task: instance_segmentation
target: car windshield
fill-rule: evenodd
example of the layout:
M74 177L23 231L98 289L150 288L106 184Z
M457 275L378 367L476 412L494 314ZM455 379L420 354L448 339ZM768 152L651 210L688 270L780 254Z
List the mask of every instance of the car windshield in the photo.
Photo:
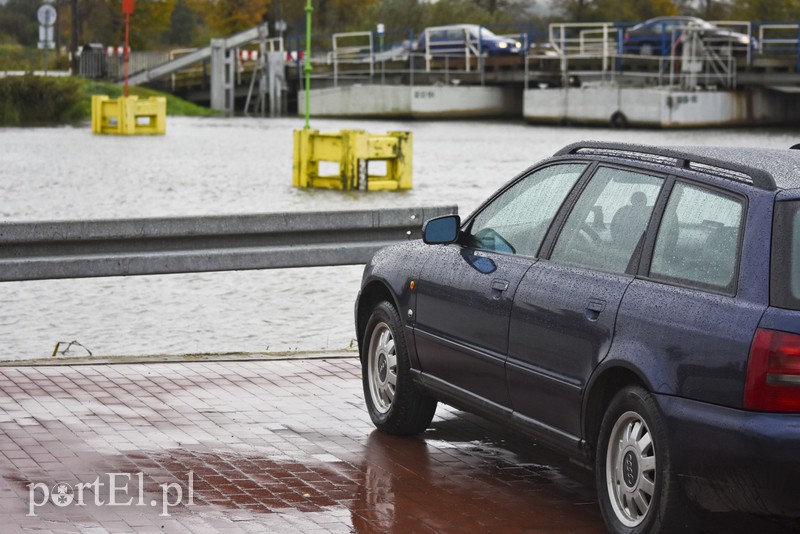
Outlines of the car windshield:
M697 18L666 18L662 19L654 19L640 23L632 27L630 31L637 31L645 27L653 27L662 28L667 27L671 28L686 27L690 26L695 27L699 27L707 29L715 28L715 26L705 20Z
M686 22L689 23L687 24L694 26L698 26L702 28L711 29L716 28L714 25L704 20L700 19L692 19Z
M480 32L481 38L486 39L490 39L498 37L496 34L484 27L480 27ZM478 27L472 27L469 31L471 37L476 38L478 35Z

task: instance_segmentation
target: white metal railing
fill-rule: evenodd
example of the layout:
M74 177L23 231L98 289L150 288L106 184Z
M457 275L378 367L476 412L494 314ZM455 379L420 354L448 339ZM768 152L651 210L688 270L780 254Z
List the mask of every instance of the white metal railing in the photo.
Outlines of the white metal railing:
M600 75L604 80L613 82L621 71L620 65L623 60L633 60L642 65L648 62L657 62L655 75L651 68L642 72L624 70L626 77L656 78L659 85L693 87L701 82L729 87L735 85L736 69L734 54L736 49L733 37L709 37L707 28L689 25L672 28L671 32L664 37L664 50L634 49L623 40L624 29L610 22L600 23L554 23L549 26L550 45L558 57L563 82L566 86L571 78L585 74ZM752 24L740 21L719 22L718 26L742 31L752 35ZM571 69L570 63L590 61L594 59L601 61L600 69ZM528 71L528 60L547 61L547 56L529 55L526 64L526 80ZM751 60L749 45L746 51L749 64Z
M332 50L329 55L329 60L333 66L333 70L334 86L338 85L339 67L340 64L368 64L370 78L374 73L375 54L374 50L373 33L369 31L362 31L360 32L354 32L334 33L332 36Z
M560 55L589 55L594 54L600 49L606 52L616 50L616 41L619 30L613 22L602 22L598 23L553 23L549 25L548 32L549 42ZM599 35L599 37L589 37L593 35ZM609 47L609 41L614 44Z
M468 28L433 27L426 29L423 33L423 40L425 44L425 57L426 71L431 72L431 63L434 58L445 58L446 63L451 58L463 58L465 63L464 71L471 72L471 57L481 58L480 38L473 38ZM432 39L431 36L443 35L444 39Z
M791 48L796 51L800 51L800 47L798 44L798 34L800 31L800 24L765 23L758 26L758 51L761 53L779 48ZM787 36L789 32L793 33L792 37Z
M715 21L708 21L713 25L717 27L746 35L748 41L746 49L746 58L748 66L752 64L753 54L756 48L756 40L753 32L754 24L749 21L719 20ZM733 55L735 45L732 35L728 40L731 55ZM717 41L720 43L724 43L724 38Z
M555 78L561 75L561 83L566 84L586 76L601 83L636 80L654 80L659 85L690 87L694 83L731 87L736 85L737 68L745 64L752 65L754 56L768 49L780 50L780 55L796 53L800 72L800 48L798 44L798 24L755 24L749 21L729 20L710 23L723 31L712 31L708 25L665 26L662 37L640 42L637 38L625 39L627 28L615 22L579 23L555 23L548 25L548 45L535 50L526 43L522 55L525 81L536 79L535 71L549 70ZM339 65L348 62L365 64L359 73L350 68L347 73L352 78L379 75L382 83L386 73L413 83L414 72L443 73L445 83L459 83L458 73L478 73L483 84L486 67L500 62L485 58L487 50L482 48L478 35L472 27L456 25L428 28L414 42L410 40L387 51L374 52L372 32L354 32L335 36L334 52L311 61L325 61L334 65L333 78L342 78ZM346 37L362 39L363 44L352 45L342 41ZM314 75L320 78L329 78L332 74L328 71ZM409 61L408 67L399 67L397 63ZM394 62L387 71L385 61ZM523 36L510 36L525 41ZM505 63L500 67L506 69L510 64Z

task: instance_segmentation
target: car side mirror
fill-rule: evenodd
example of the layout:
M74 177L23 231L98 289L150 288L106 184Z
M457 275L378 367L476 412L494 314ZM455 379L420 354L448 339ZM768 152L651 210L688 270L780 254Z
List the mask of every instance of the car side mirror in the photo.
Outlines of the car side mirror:
M447 244L454 243L458 238L461 221L459 215L445 215L428 220L423 227L423 241L427 244Z

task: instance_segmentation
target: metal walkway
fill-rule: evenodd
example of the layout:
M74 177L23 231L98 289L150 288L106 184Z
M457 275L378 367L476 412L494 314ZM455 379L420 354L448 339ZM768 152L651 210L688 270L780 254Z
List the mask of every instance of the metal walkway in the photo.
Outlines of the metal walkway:
M259 75L267 79L267 60L265 56L267 52L283 52L282 38L268 39L268 25L264 24L249 29L224 39L212 39L209 46L192 51L178 58L133 74L129 79L130 84L139 85L168 76L193 65L211 59L211 85L210 98L211 108L232 115L234 108L234 93L236 80L235 71L237 63L236 55L239 48L255 42L259 42L261 51L256 69ZM264 92L272 94L279 92L274 82L270 88L264 83L259 83L259 101L265 102ZM269 62L269 67L273 66L274 62ZM282 72L277 78L282 80ZM274 75L270 79L276 79Z

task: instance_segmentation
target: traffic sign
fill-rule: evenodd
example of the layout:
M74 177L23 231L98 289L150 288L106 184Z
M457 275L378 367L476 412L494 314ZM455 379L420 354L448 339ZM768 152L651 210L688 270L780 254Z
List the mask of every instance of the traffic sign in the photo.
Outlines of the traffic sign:
M37 12L37 17L40 24L47 27L52 26L55 22L57 18L57 11L52 5L48 4L44 4L40 6Z
M54 39L54 28L51 26L39 26L39 41L44 42L52 42Z

